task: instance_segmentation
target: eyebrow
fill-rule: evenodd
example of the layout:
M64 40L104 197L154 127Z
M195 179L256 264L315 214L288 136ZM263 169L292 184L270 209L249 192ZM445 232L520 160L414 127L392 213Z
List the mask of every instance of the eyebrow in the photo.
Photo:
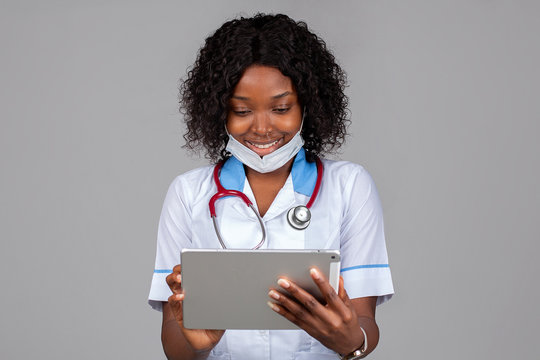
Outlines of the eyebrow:
M288 91L285 92L277 95L272 96L272 99L278 99L292 94L292 92ZM232 98L234 99L247 101L251 99L248 97L241 96L237 95L233 95Z
M292 94L290 91L288 91L284 92L284 93L273 96L272 95L272 99L276 99L284 97L289 95Z

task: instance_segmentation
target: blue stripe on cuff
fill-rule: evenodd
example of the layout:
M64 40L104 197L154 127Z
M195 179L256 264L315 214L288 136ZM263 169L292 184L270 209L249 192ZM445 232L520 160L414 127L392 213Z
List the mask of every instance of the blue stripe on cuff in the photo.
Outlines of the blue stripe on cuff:
M389 264L371 264L367 265L361 265L345 268L341 269L340 273L341 272L343 272L357 269L374 268L388 268L389 266Z
M156 269L155 268L154 273L172 273L172 270L166 269Z

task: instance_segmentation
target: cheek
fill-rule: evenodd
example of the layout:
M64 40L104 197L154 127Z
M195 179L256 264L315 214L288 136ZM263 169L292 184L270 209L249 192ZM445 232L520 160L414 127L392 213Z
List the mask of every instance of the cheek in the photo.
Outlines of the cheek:
M249 131L252 122L247 119L237 118L239 117L233 117L229 116L226 123L227 129L229 133L233 135L238 134L243 134Z
M301 124L301 116L289 116L291 117L283 118L279 118L276 122L276 128L282 131L283 132L289 133L293 136L300 130Z

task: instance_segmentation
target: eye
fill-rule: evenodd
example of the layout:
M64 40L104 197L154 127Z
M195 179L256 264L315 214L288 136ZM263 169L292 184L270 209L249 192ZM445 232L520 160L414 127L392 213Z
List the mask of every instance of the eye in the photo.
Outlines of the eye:
M245 109L247 110L241 109L243 110L232 110L233 113L238 116L246 116L252 111Z
M275 108L272 110L276 113L281 114L287 113L290 109L290 107L277 107L279 108Z

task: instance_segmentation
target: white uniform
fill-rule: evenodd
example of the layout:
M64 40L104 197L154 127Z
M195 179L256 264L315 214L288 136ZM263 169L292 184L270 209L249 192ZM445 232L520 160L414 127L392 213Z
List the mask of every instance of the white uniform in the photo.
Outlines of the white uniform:
M323 160L324 172L319 193L311 209L312 219L308 228L303 231L294 230L288 223L286 217L287 211L294 206L307 203L314 188L317 176L316 165L305 160L305 153L302 148L295 158L290 175L263 218L267 231L267 237L262 249L338 249L341 253L341 274L344 279L344 285L350 298L378 296L378 305L391 298L394 291L387 256L384 234L382 212L376 189L370 176L361 166L350 162ZM172 294L164 279L180 261L180 251L184 248L220 248L208 208L210 197L218 191L212 177L213 166L206 166L178 176L171 185L165 200L159 224L156 263L148 302L153 308L161 310L161 303ZM208 359L337 359L338 355L301 330L227 330L219 344L212 351ZM217 219L227 248L253 248L260 239L260 226L251 210L237 197L230 197L216 201ZM255 199L245 175L243 165L234 156L224 164L219 178L225 188L243 191L255 205Z

